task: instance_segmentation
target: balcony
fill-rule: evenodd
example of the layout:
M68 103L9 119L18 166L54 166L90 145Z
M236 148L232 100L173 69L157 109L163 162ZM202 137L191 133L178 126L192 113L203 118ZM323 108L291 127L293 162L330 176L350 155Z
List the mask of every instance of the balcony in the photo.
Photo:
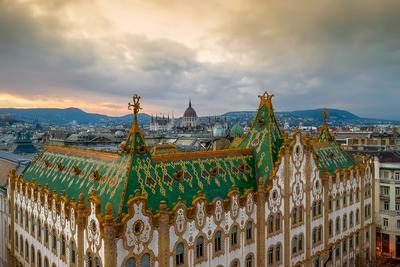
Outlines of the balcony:
M390 200L390 195L389 194L381 193L380 193L379 197L380 195L380 199L389 200Z
M392 216L400 216L400 211L390 210L386 210L380 209L379 213L382 214Z

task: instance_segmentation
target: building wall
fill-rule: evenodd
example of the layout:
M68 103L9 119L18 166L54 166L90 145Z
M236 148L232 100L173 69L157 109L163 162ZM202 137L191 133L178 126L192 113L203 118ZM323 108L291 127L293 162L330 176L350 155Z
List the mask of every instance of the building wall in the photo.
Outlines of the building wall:
M36 263L38 252L49 260L49 266L71 266L71 240L76 244L76 267L88 266L91 259L94 266L125 266L129 263L135 262L139 266L176 266L179 247L182 252L182 266L193 266L197 267L216 266L322 266L329 257L329 249L333 248L333 255L327 266L349 266L374 258L375 240L374 218L371 213L374 206L371 162L367 160L354 169L338 171L333 174L320 173L308 138L296 132L291 143L286 142L274 171L275 175L259 183L256 193L251 190L240 193L236 188L231 188L226 199L218 198L210 202L199 192L191 205L178 201L170 212L163 201L156 216L146 209L146 197L141 195L132 196L127 204L129 211L116 221L113 221L111 208L107 206L105 216L100 213L101 204L93 191L87 203L81 198L76 202L67 200L65 196L58 196L10 175L11 190L8 195L12 208L8 218L13 234L9 242L9 249L13 251L13 259L22 266L28 266L32 259L31 255L25 256L16 245L15 235L36 252ZM56 230L57 242L56 250L51 249L52 239L50 234L48 246L43 240L44 231L42 227L41 238L37 235L38 220L44 225ZM221 249L216 249L216 235L221 234ZM63 235L66 241L65 257L61 251ZM329 220L333 222L333 234L329 234ZM295 209L300 210L295 223L293 218ZM335 224L338 217L340 223L336 231ZM354 218L358 209L359 219ZM349 222L353 213L353 223Z
M396 242L400 237L400 163L381 163L376 156L374 161L375 169L375 181L377 192L375 197L376 205L375 211L377 216L377 249L383 256L395 258L400 258L400 251L395 251L400 249L400 245ZM382 240L386 235L389 236L388 246L382 244Z

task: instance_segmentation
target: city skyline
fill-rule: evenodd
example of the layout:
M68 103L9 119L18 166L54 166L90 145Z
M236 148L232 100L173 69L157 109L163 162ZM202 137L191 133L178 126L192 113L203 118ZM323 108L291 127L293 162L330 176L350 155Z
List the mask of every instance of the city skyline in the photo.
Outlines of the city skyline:
M173 110L176 115L184 112L190 97L198 114L204 115L240 110L253 110L257 100L253 96L267 90L277 96L274 100L276 109L284 111L326 107L344 109L363 117L398 119L396 102L400 95L398 73L400 62L398 51L400 38L399 27L400 3L396 1L375 2L371 1L309 1L298 3L283 1L238 1L222 3L218 1L195 2L181 1L112 1L48 1L42 0L16 1L0 0L0 85L0 107L77 107L90 112L112 115L127 115L126 100L134 93L142 94L144 110L148 114Z

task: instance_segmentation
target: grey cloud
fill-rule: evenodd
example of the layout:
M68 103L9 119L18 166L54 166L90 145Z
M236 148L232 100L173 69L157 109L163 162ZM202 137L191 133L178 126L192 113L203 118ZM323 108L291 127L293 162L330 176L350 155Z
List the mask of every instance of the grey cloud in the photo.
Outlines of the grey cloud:
M398 117L397 102L399 97L400 43L399 21L400 5L399 1L387 1L376 3L369 1L310 1L305 7L291 1L246 1L242 9L224 10L224 24L212 33L219 46L233 55L234 60L212 64L196 61L197 51L175 41L162 39L150 39L144 35L123 34L94 41L82 38L69 39L63 34L69 29L57 16L68 3L38 1L55 12L53 16L34 17L30 9L14 2L3 0L0 16L0 91L30 96L41 94L56 96L90 94L106 97L116 102L127 100L133 92L141 93L145 102L158 106L160 110L182 112L190 96L199 114L217 113L233 110L248 110L257 108L257 95L266 89L276 94L275 107L280 110L289 110L327 106L345 108L364 116L394 118Z

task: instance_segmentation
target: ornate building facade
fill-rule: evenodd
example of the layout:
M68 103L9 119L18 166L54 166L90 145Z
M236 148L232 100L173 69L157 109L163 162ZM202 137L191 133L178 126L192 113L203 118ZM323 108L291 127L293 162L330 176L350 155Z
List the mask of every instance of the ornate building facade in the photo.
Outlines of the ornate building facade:
M374 206L373 164L369 158L352 159L336 145L325 122L318 136L303 135L298 131L291 136L281 133L274 115L270 95L265 94L260 97L260 105L249 131L229 149L197 152L182 152L164 155L152 155L138 126L137 117L140 108L139 97L134 95L134 102L128 106L134 110L134 120L127 139L118 153L93 151L86 149L57 146L48 146L45 152L35 158L19 177L12 170L9 174L8 209L9 234L8 245L10 266L74 266L78 267L147 266L224 266L228 267L277 266L351 266L372 260L375 254L375 223L372 213Z

